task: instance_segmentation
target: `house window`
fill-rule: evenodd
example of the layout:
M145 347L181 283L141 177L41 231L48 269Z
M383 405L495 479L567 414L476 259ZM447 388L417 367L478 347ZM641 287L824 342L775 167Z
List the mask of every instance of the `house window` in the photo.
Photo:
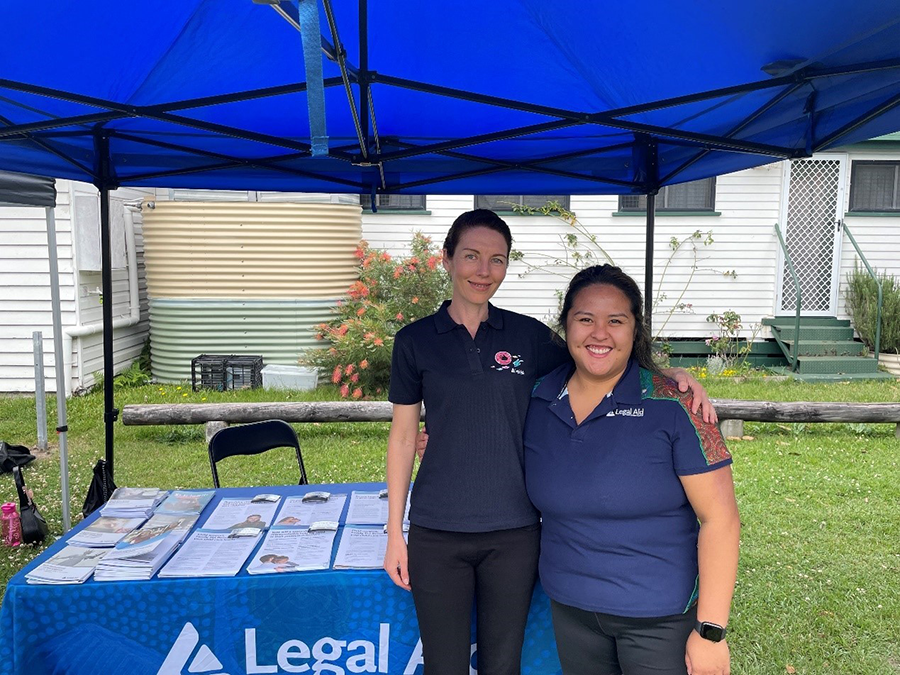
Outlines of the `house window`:
M393 211L424 211L426 208L426 195L388 194L378 194L376 197L378 210ZM372 196L369 194L360 195L360 204L364 211L372 212Z
M549 202L558 202L564 209L568 210L570 197L566 195L476 195L475 200L475 209L488 209L501 212L509 212L514 211L516 207L523 207L540 208Z
M850 211L867 212L877 212L900 211L900 162L894 161L854 161L852 165L850 199Z
M715 177L664 187L658 193L656 201L656 211L715 211ZM644 195L622 195L619 199L619 211L646 212L647 197Z

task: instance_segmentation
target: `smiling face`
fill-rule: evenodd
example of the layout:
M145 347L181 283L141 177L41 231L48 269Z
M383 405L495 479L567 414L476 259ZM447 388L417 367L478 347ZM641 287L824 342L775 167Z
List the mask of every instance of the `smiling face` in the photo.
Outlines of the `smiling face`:
M474 227L463 232L451 259L444 249L443 265L450 275L453 283L453 302L476 306L485 305L494 294L506 276L508 260L508 244L500 233L486 227Z
M629 299L621 290L608 284L591 284L578 292L566 317L566 339L569 351L575 363L579 375L590 381L616 382L625 370L632 352L635 332L635 320Z

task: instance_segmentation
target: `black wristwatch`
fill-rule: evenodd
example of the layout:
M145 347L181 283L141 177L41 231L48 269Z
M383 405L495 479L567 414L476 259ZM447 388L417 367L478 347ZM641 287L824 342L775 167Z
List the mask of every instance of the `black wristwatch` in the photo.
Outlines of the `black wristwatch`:
M701 637L712 642L721 642L725 637L727 632L725 627L714 623L696 621L695 629Z

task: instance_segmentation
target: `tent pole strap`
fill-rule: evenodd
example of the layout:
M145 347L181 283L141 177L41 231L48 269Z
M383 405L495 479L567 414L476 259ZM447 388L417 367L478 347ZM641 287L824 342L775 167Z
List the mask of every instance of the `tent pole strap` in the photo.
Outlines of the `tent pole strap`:
M67 441L67 403L66 398L67 386L64 366L60 295L55 212L54 207L45 207L46 216L52 314L52 321L54 352L54 366L56 383L57 425L59 452L63 533L68 532L71 528Z
M644 292L645 310L645 322L648 334L652 339L653 277L654 240L655 218L655 211L656 193L647 194L646 215L645 272Z

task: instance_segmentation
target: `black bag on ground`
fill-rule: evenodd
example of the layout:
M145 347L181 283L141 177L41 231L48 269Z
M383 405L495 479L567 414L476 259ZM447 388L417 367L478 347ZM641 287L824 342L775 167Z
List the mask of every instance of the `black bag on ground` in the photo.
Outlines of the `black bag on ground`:
M104 459L99 459L95 465L93 471L93 476L82 509L82 513L85 518L106 503L109 499L116 487L110 474L107 463Z
M24 479L21 468L17 465L12 468L18 494L22 539L24 543L33 544L38 544L43 542L49 531L46 521L38 510L33 500L30 490L26 491Z
M19 445L11 445L4 441L0 441L0 473L7 473L11 472L14 466L22 467L35 460L35 458L30 452L29 448Z

